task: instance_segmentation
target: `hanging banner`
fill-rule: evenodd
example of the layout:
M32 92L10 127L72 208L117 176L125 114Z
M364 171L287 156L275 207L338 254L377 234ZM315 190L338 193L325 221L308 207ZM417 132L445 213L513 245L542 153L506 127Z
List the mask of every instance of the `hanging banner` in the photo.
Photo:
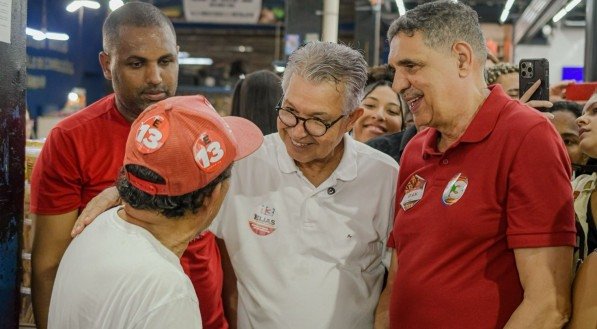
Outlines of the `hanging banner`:
M188 22L209 23L244 24L257 24L260 15L262 0L183 0L185 18Z

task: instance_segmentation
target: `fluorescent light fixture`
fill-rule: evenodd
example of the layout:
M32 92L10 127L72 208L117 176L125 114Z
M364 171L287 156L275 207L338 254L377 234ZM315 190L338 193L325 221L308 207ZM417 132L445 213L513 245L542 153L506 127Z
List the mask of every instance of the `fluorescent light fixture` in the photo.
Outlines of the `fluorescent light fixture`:
M111 11L113 11L119 8L124 5L124 2L121 0L110 0L109 3L109 7Z
M511 9L513 5L515 0L508 0L505 5L500 17L500 23L504 23L507 19L509 15Z
M52 40L64 41L69 40L69 35L64 33L50 32L45 32L38 30L32 28L26 27L26 35L30 36L35 40L39 41L47 39Z
M285 67L283 66L275 66L275 71L279 73L283 73L285 71Z
M42 31L27 27L26 28L26 35L32 36L31 37L35 40L40 41L46 39L46 34L43 32Z
M574 9L582 0L574 0L570 2L555 15L554 16L552 20L555 23L562 19L565 15Z
M46 38L52 40L65 41L69 40L69 35L64 33L48 32L46 32Z
M87 0L74 0L76 1L72 1L68 6L67 4L66 10L70 12L74 12L83 7L89 8L92 9L97 9L101 8L99 2L95 1Z
M189 57L188 57L186 58L179 58L178 61L180 65L212 65L214 61L210 58Z
M395 0L396 4L398 8L399 14L399 16L403 16L406 12L405 5L403 0Z

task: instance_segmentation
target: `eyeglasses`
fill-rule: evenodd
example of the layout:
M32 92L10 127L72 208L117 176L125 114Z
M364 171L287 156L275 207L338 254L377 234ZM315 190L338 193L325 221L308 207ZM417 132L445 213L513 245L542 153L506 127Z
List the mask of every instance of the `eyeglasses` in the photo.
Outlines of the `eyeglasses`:
M314 137L319 137L324 135L327 131L330 128L341 119L346 115L343 114L335 120L329 123L327 123L317 118L302 118L285 108L281 107L282 99L278 103L275 108L278 113L278 117L283 124L290 128L295 127L299 124L300 121L303 121L303 126L306 132L310 135Z

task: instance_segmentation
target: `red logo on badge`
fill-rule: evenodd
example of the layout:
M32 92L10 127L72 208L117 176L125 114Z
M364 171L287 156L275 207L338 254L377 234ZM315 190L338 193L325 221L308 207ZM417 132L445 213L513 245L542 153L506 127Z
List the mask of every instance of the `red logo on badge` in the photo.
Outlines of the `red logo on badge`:
M271 234L276 230L277 221L277 217L276 208L265 205L260 205L256 210L252 218L249 219L249 225L252 231L256 234L261 236L265 236Z
M146 154L153 153L162 147L168 138L169 134L169 121L164 117L160 115L155 115L142 122L137 131L136 137L135 139L137 148L141 153Z
M226 153L225 144L221 141L219 133L207 131L200 134L193 146L194 157L197 164L204 172L212 172L218 169L221 161Z

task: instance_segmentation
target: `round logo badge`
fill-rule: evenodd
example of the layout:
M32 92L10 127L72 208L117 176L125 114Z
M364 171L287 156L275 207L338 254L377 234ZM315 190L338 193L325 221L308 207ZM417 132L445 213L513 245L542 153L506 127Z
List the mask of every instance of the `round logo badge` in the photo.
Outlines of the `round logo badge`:
M197 164L203 171L208 172L216 171L220 166L220 162L224 157L226 152L225 145L221 140L220 136L218 133L211 131L205 131L199 135L193 146L194 157Z
M277 218L278 216L274 207L269 206L262 204L255 209L255 212L249 220L249 225L252 231L256 234L262 236L268 235L272 233L276 230L277 226Z
M164 117L160 115L156 115L147 119L141 123L137 131L136 138L136 145L139 151L144 154L147 154L155 152L163 146L169 135L169 121Z
M468 185L468 180L465 176L460 173L458 173L449 181L442 195L442 200L445 205L452 205L460 200L464 193Z

